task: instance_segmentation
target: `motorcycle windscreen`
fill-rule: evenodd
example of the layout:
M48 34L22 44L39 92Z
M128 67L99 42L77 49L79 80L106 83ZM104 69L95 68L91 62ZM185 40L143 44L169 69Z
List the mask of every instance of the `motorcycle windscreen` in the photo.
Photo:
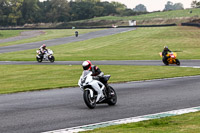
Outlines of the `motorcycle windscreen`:
M92 72L88 70L84 70L82 74L82 77L84 77L88 75L88 74Z

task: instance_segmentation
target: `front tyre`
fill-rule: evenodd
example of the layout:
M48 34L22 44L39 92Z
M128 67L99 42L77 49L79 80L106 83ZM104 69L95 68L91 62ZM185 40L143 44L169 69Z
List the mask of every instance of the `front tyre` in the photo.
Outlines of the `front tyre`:
M110 94L110 97L112 98L109 98L107 103L109 104L107 105L115 105L117 102L117 95L114 89L110 86L109 85L110 92L109 90Z
M53 63L55 60L54 56L50 56L48 57L50 62Z
M94 98L91 97L90 91L86 90L85 92L84 90L83 96L85 104L89 107L87 108L94 109L96 106L96 98L92 97Z
M180 65L180 62L177 58L176 61L176 65Z

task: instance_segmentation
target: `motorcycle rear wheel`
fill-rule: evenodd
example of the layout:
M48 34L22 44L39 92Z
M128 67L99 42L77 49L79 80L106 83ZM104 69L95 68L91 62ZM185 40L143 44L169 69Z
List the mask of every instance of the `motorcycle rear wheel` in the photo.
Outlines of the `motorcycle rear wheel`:
M89 107L87 108L94 109L96 106L96 98L92 98L90 92L91 91L86 90L85 92L84 90L83 96L85 104Z
M169 62L168 61L163 59L164 60L162 60L165 65L169 65Z
M167 62L163 62L165 65L169 65L169 63Z
M110 86L109 86L111 98L109 99L107 103L109 104L107 105L115 105L117 102L117 95L114 89Z
M55 60L54 56L50 56L52 57L48 57L50 62L53 63Z

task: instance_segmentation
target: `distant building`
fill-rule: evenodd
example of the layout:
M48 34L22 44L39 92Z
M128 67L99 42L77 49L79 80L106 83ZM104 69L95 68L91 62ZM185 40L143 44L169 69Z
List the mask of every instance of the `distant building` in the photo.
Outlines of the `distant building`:
M114 24L112 24L113 29L114 28L117 28L118 26Z
M136 26L136 20L129 20L129 26Z

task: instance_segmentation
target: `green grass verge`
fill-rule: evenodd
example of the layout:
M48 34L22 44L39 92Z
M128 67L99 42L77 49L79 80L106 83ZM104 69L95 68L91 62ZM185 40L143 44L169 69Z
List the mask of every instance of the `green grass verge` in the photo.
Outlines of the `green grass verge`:
M24 30L11 30L13 31L9 30L0 30L0 39L3 39L16 36L20 35L20 33Z
M0 94L9 93L28 91L48 89L56 88L60 88L73 86L77 86L77 82L82 72L81 64L80 66L75 65L71 66L61 65L0 65L1 74L0 77ZM145 80L165 78L174 77L194 75L200 75L200 69L188 68L173 67L167 66L99 66L104 73L112 76L109 82L117 82L134 81Z
M59 30L42 30L46 33L32 38L25 39L12 42L0 43L0 47L2 46L6 46L20 44L28 43L32 42L36 42L40 41L53 39L58 38L66 37L70 36L74 36L75 33L73 33L77 30L79 31L79 34L82 34L96 31L101 30L103 29L61 29ZM6 31L8 32L7 34L14 34L15 32L19 32L21 31L13 30L9 30L11 31ZM7 32L1 34L4 36L6 36L6 33Z
M167 117L164 118L151 120L134 123L118 125L114 126L110 126L105 128L101 128L90 131L86 131L83 133L199 133L200 129L200 112L195 112L197 113L190 113L182 115L177 116Z
M199 28L193 27L181 27L168 27L146 28L139 28L136 30L118 34L88 40L55 46L48 47L54 51L56 60L84 60L88 59L93 60L160 60L159 52L163 51L163 46L167 45L171 51L177 52L179 59L200 59L200 32ZM29 50L17 52L1 54L0 59L2 61L8 60L19 61L35 61L35 49L31 49L33 50Z

